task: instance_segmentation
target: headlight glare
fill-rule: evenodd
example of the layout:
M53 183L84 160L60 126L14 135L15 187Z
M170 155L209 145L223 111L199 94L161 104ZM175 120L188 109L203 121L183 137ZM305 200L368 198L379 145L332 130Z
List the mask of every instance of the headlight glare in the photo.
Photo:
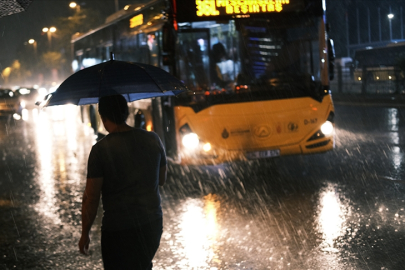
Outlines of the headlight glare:
M210 143L205 143L203 146L203 150L206 152L210 151L211 149L212 148Z
M15 113L14 112L13 117L15 120L20 120L21 118L21 116L19 114Z
M183 146L187 148L188 149L194 149L198 147L199 143L199 139L197 134L193 133L189 133L183 136L182 142Z
M333 130L333 125L330 121L326 121L321 127L321 131L324 135L328 135L332 134Z

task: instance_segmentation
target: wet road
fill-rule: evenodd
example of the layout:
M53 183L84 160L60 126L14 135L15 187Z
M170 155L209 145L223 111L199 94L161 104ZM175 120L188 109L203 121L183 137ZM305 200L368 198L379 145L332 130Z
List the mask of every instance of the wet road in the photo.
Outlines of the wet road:
M329 153L307 156L292 156L269 160L236 163L212 167L190 167L170 166L167 184L161 188L164 213L164 232L159 250L154 260L154 269L253 269L405 269L405 193L404 150L405 108L336 106L336 149ZM61 107L39 114L30 111L27 121L0 120L0 269L102 269L99 242L101 214L96 220L92 235L91 257L80 256L76 247L80 234L80 208L85 179L87 156L95 139L90 130L76 122L77 107Z

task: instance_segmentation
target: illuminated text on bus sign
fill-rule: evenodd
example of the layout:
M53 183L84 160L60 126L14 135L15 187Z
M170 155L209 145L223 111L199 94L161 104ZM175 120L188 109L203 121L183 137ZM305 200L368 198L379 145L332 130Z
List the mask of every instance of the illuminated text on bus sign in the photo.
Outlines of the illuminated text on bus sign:
M229 0L195 0L196 8L196 15L199 17L215 16L228 15L243 15L274 12L279 12L283 11L285 5L289 5L291 0Z
M143 14L138 14L140 15L134 16L134 17L130 19L130 28L134 28L135 27L143 24Z

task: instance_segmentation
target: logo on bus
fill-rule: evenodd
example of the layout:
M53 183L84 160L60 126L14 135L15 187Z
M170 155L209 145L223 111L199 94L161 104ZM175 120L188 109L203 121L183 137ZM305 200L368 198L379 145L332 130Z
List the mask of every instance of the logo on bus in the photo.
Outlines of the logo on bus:
M271 132L270 133L270 128L268 126L265 125L261 126L255 127L254 132L254 134L258 137L262 138L267 137L269 136Z
M290 122L288 125L288 129L291 133L292 132L298 131L298 124L293 122Z
M225 139L227 139L229 137L229 133L225 128L222 133L222 137Z
M304 125L310 124L314 124L317 123L317 118L312 118L310 119L304 119Z

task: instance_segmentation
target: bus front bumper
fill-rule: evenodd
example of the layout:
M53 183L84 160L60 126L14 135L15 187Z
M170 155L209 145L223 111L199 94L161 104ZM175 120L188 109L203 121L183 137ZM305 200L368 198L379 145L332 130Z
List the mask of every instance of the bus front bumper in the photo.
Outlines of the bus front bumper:
M184 165L215 165L224 163L228 163L236 161L244 161L267 158L272 158L290 155L313 154L327 152L333 150L335 146L335 141L333 137L326 137L319 140L293 145L276 147L269 149L250 149L246 151L240 150L233 150L215 149L209 152L205 152L201 151L196 153L184 152L179 155L178 163Z

